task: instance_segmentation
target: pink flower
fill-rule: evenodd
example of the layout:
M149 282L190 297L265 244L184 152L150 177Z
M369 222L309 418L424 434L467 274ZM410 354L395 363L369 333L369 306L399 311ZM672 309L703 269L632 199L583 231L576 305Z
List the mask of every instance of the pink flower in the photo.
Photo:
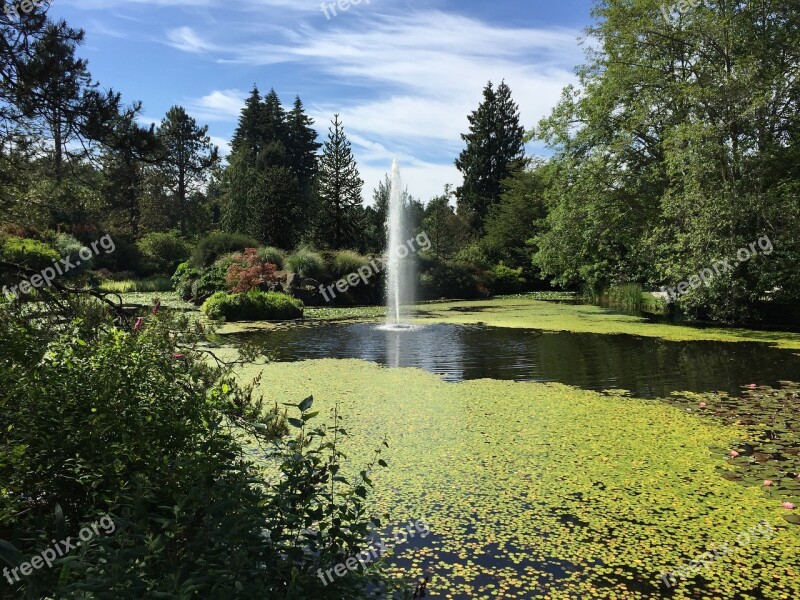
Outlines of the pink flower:
M705 402L700 402L699 405L700 408L705 408L709 405Z
M185 355L183 354L175 353L177 354L172 354L171 358L174 359L181 359L185 358Z
M769 487L773 485L773 481L771 480L765 480L763 484L764 486Z
M161 303L160 300L157 300L154 306L153 311L153 315L158 315L159 312L161 307Z
M144 323L144 318L139 316L136 320L134 327L134 331L139 331L142 327Z
M749 384L747 387L751 389L754 389L758 387L757 384L756 384L752 383L754 384Z
M781 505L785 508L789 510L793 510L796 508L794 504L790 502L785 502Z
M734 458L738 457L741 454L735 450L731 450L730 452L730 456Z

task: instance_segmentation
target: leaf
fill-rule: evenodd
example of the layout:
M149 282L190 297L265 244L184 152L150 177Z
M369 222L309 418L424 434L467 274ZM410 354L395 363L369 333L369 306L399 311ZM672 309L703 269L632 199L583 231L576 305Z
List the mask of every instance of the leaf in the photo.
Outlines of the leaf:
M312 405L314 400L313 396L309 396L299 404L297 405L301 412L304 412L309 409Z
M0 540L0 560L9 566L14 567L24 562L25 558L12 544L4 540Z
M287 420L291 425L295 427L300 428L304 427L304 423L302 420L293 418L288 418Z

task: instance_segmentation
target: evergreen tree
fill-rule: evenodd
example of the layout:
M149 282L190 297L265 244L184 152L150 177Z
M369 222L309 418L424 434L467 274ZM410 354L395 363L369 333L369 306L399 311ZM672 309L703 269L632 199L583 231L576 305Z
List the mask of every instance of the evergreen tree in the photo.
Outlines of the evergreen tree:
M292 170L305 194L310 193L318 168L318 160L317 153L321 146L317 141L317 134L313 127L313 120L305 114L302 102L298 95L295 100L293 108L288 115L289 144L287 150L287 157L288 165Z
M260 153L265 143L264 109L258 88L255 84L250 95L245 102L245 106L242 110L239 119L231 144L232 153L244 153L254 160Z
M503 183L522 164L524 157L524 130L520 123L518 107L511 97L511 91L505 82L501 83L496 92L490 81L483 92L483 101L469 117L470 132L461 136L467 145L455 163L464 176L464 183L457 191L459 212L471 214L476 229L480 230L491 206L498 202L504 190Z
M219 160L217 147L212 145L207 134L208 126L199 127L194 119L188 115L183 107L175 106L170 109L157 130L157 134L163 146L164 155L161 169L165 176L167 185L173 199L173 221L179 224L181 233L187 235L187 224L190 220L189 210L197 209L196 205L190 205L189 200L193 193L199 190L207 180L211 170Z
M364 181L360 178L350 143L346 137L337 113L329 130L328 138L325 143L320 163L319 184L320 212L317 224L317 238L320 245L338 249L357 246L359 235L362 200L361 193Z

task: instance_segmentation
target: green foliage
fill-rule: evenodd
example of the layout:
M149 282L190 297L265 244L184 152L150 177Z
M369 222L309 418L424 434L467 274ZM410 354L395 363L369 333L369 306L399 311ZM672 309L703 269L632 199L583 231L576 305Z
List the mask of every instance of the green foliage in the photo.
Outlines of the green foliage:
M365 510L373 461L356 478L343 477L337 444L347 436L335 416L333 426L313 426L312 398L292 406L291 411L265 408L251 386L240 388L227 368L213 366L196 347L200 339L186 334L186 323L163 313L149 317L136 333L108 325L97 328L70 327L60 332L36 330L26 319L0 312L0 417L0 473L4 490L0 500L0 538L10 544L3 556L31 557L52 545L51 539L75 538L82 527L108 514L111 520L90 541L3 591L3 598L111 596L128 600L146 597L183 598L305 598L342 599L367 596L366 587L385 581L379 565L368 574L349 572L325 587L316 572L359 552L367 542L370 520ZM249 451L237 441L243 432L269 445L269 476L248 461ZM288 423L297 424L297 434L284 439Z
M348 250L341 250L330 253L331 259L327 265L328 271L333 279L337 280L346 276L349 274L357 272L359 268L369 264L370 260L368 257L361 255L356 252Z
M692 314L722 321L740 321L755 316L765 292L776 290L783 301L800 300L797 272L787 267L800 256L800 205L796 202L799 176L797 113L784 117L784 107L795 105L794 86L786 86L800 57L798 12L777 0L756 4L722 3L688 10L679 17L665 20L661 7L649 0L627 2L600 2L595 7L596 22L587 33L598 42L581 68L580 86L567 88L550 117L541 121L535 135L554 149L556 154L543 171L544 195L549 212L542 231L535 237L534 263L558 285L605 289L617 282L636 281L651 289L674 286L721 258L733 257L739 249L767 234L780 252L770 257L737 265L729 275L694 291L680 302Z
M64 276L73 277L84 273L91 268L96 256L93 251L91 258L85 260L79 256L80 251L85 246L79 240L68 234L58 233L53 240L53 246L62 258L69 258L74 267Z
M493 277L492 288L493 292L497 294L511 294L518 293L524 290L526 286L526 280L523 276L523 271L522 267L515 269L500 263L494 267L493 271L494 279Z
M325 262L322 256L309 249L301 248L286 259L285 268L293 273L306 277L318 280L323 280L329 276Z
M190 301L193 297L193 285L196 280L200 278L200 271L191 266L190 262L188 261L179 264L171 279L172 286L180 298L185 301Z
M464 182L457 192L460 211L474 215L474 227L480 231L491 207L498 202L504 189L503 181L522 165L524 157L524 130L520 123L519 108L512 98L509 86L503 80L496 91L490 81L484 89L483 100L478 109L469 116L470 132L461 136L467 144L455 163L464 176Z
M436 262L432 266L421 273L420 280L421 290L425 298L448 298L471 299L488 296L487 282L491 278L474 266L464 263L451 261L442 263Z
M316 224L317 244L321 247L340 249L350 246L360 237L362 209L362 193L363 181L360 176L350 143L345 134L338 113L333 119L320 161L319 176L319 196L320 206Z
M0 260L23 266L35 271L40 271L46 267L52 267L54 261L58 260L61 256L57 250L44 242L34 239L29 239L12 236L7 236L0 239Z
M453 259L457 252L465 246L470 236L470 227L460 216L456 215L450 204L450 200L453 194L449 186L446 186L444 194L432 199L425 208L424 216L421 222L421 229L426 232L431 242L431 249L427 252L440 261Z
M303 316L303 303L283 293L272 292L250 291L251 292L229 294L225 292L217 292L205 301L202 307L203 314L213 320L239 321L286 320L297 319Z
M641 312L644 305L644 292L642 286L636 283L627 283L612 286L608 289L598 293L589 294L590 299L594 302L603 306L637 314Z
M192 255L191 263L195 267L205 267L210 265L219 258L225 254L233 252L242 251L249 247L258 247L259 245L257 241L251 237L243 234L217 232L200 239Z
M284 267L284 262L286 258L286 253L275 247L266 246L258 249L258 257L264 262L274 264L281 271Z
M169 232L156 232L147 234L137 242L137 247L145 260L149 262L158 274L168 274L173 273L179 264L189 259L192 253L192 247L175 231Z

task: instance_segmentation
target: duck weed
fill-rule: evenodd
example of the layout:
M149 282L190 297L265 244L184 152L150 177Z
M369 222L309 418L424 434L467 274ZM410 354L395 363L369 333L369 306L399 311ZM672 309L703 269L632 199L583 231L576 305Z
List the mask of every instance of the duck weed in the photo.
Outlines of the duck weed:
M405 579L431 573L430 592L444 598L698 598L745 598L792 599L800 597L800 529L783 518L791 512L780 505L792 492L780 478L774 497L763 489L761 470L745 480L748 453L732 461L726 453L747 443L768 453L769 443L757 447L759 430L751 427L757 420L767 426L759 431L786 431L787 424L755 414L721 421L704 417L684 406L576 389L564 385L481 380L452 384L417 369L388 369L359 360L315 360L263 366L266 400L296 396L302 389L321 399L318 409L331 410L337 398L342 422L351 434L345 451L352 464L364 464L371 449L387 437L389 468L373 475L376 491L373 508L375 514L389 513L392 524L423 518L431 527L430 537L397 547L388 560L388 569ZM681 581L668 592L660 576L721 544L730 542L763 520L777 531L771 539L759 539Z

